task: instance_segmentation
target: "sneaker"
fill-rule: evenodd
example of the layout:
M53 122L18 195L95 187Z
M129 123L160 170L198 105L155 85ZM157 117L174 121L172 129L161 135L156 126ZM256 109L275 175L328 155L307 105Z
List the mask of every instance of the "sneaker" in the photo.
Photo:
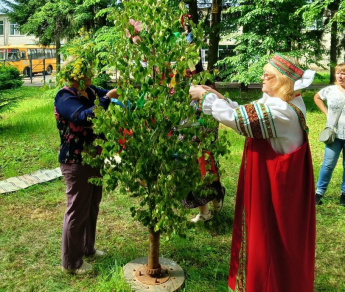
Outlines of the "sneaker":
M77 269L69 269L62 267L62 272L70 274L74 274L81 275L87 274L91 272L92 272L92 265L88 263L85 261L83 261L83 263L81 267Z
M209 214L203 214L199 213L198 215L191 219L192 224L193 223L196 223L200 221L206 222L212 219L212 217L213 217L211 212L207 213Z
M96 250L96 252L94 254L85 256L87 258L98 258L106 256L106 252L100 250Z
M345 206L345 193L342 193L340 197L340 202L338 203L342 206Z
M322 205L323 203L321 199L322 199L323 195L317 194L316 192L316 205Z

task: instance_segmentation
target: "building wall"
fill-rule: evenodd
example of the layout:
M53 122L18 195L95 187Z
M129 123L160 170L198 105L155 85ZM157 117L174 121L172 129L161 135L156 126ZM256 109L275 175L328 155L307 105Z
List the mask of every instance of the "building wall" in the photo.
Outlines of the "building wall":
M11 34L11 24L8 18L5 14L0 14L0 25L2 21L2 31L0 28L0 46L7 45L29 44L34 44L38 42L38 39L34 37L36 36L30 35L24 35L20 34L18 30L15 30L14 34ZM13 25L12 23L12 33L13 31Z

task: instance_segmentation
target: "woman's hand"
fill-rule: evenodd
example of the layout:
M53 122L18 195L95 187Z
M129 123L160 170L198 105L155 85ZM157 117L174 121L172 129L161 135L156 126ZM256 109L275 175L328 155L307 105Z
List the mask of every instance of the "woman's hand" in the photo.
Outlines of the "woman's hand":
M222 99L226 99L224 96L217 91L208 86L204 85L200 85L208 92L213 93L217 95L218 97L218 98Z
M189 94L191 95L191 99L193 100L197 100L201 98L204 94L208 92L208 91L203 88L202 86L198 85L194 86L193 84L191 87L190 85Z
M117 89L112 89L111 91L110 89L106 95L108 98L116 98L116 100L119 96L117 93Z

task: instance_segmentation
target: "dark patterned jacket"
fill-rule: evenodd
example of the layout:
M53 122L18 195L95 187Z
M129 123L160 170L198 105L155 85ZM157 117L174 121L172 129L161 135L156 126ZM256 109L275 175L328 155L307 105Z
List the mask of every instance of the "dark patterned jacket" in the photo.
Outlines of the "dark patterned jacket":
M91 119L94 115L93 110L95 106L96 97L98 96L100 101L100 105L106 109L109 107L110 100L104 96L108 91L92 85L85 89L89 98L80 95L76 89L65 87L59 90L55 98L54 107L55 115L60 136L60 151L58 159L60 163L65 163L70 164L83 162L81 154L85 144L91 144L96 137L93 133Z

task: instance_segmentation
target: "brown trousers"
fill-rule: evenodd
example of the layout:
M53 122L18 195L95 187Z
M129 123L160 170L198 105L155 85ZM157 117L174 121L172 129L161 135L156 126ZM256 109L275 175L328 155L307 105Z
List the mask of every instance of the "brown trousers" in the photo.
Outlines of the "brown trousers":
M66 192L67 202L66 211L64 216L62 238L62 267L69 269L78 269L83 263L82 257L94 254L96 250L94 249L95 239L97 218L99 210L99 206L102 196L102 187L92 184L88 182L89 178L101 176L99 170L88 165L74 164L65 164L61 163L60 167L66 182Z

